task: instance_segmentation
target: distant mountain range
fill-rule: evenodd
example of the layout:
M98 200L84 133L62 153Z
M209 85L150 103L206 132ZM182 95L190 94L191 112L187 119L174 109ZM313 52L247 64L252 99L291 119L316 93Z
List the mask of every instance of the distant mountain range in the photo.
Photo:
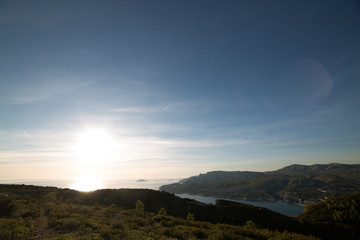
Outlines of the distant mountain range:
M267 200L272 201L279 200L306 205L318 202L327 198L341 196L353 193L360 191L360 164L344 164L333 163L329 164L301 165L294 164L275 171L265 172L237 171L215 171L181 180L177 183L161 186L160 190L177 194L184 193L207 196L218 197L237 198L251 200Z

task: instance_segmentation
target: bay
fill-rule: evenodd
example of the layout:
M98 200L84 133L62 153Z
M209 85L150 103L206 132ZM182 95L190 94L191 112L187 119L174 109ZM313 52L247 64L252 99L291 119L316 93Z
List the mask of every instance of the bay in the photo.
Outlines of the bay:
M282 201L277 201L273 202L269 201L252 201L236 199L222 198L218 198L202 196L198 195L182 194L175 194L178 196L182 198L194 199L194 200L205 203L210 204L215 204L216 199L222 199L231 201L236 202L248 204L256 206L264 207L275 212L277 212L287 216L293 217L298 215L304 211L305 207L291 203L286 202Z

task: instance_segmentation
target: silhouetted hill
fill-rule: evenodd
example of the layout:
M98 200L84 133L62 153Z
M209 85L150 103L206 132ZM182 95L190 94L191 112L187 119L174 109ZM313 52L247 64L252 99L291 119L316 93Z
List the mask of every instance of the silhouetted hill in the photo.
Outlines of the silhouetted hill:
M63 202L68 202L89 205L99 204L108 206L113 205L127 209L133 209L138 199L144 203L145 211L156 213L162 208L165 208L168 214L173 216L185 218L190 211L195 215L197 220L215 223L223 223L243 225L246 221L251 220L255 222L259 225L265 227L282 229L284 223L289 223L292 221L290 217L274 212L262 207L257 207L249 205L237 203L229 203L225 204L225 201L218 201L216 205L200 203L194 200L181 198L167 192L147 189L104 189L91 192L80 192L68 189L62 189L47 187L28 186L20 185L0 185L0 193L5 193L15 198L21 197L36 198L41 198L50 193L55 194L57 199Z
M180 198L170 193L145 189L104 189L91 192L79 192L74 190L21 185L0 185L0 238L5 240L22 239L140 239L264 239L315 239L319 237L323 239L359 239L359 219L360 193L340 198L327 200L319 204L315 204L308 207L305 213L296 218L287 217L264 208L223 200L217 200L215 205L200 203L193 200Z
M39 239L47 240L64 239L88 239L92 240L131 239L137 240L146 239L211 239L215 240L228 239L260 239L293 239L318 240L318 238L309 235L314 233L308 231L294 218L290 218L263 208L221 200L216 201L216 205L209 205L186 199L182 199L170 193L144 189L106 189L89 192L80 192L68 189L19 185L0 185L0 240L16 240Z
M177 194L182 193L218 197L223 197L238 198L254 200L275 200L279 199L295 203L308 204L320 201L327 198L349 194L360 191L360 164L352 165L332 163L333 164L318 164L309 166L294 164L275 171L267 172L231 171L232 172L220 171L215 171L184 179L178 183L161 186L160 189L166 191Z

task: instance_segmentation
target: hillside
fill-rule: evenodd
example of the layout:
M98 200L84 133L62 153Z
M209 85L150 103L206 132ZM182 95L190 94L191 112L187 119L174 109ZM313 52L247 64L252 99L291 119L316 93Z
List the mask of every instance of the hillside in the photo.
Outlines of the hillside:
M289 218L262 208L225 201L218 201L216 205L203 204L190 200L179 198L169 193L151 190L139 189L108 189L85 193L67 189L19 185L0 185L0 239L8 240L42 239L61 240L80 239L84 240L137 239L208 239L212 240L231 239L304 239L312 240L319 239L310 235L296 219Z
M94 205L98 204L106 206L113 205L127 209L132 209L138 200L144 203L144 210L148 212L157 213L161 208L165 208L168 214L177 217L185 218L190 211L195 215L197 220L205 221L214 223L245 224L247 220L252 220L262 227L277 228L281 229L284 222L292 222L291 218L269 210L265 208L252 206L250 205L230 202L230 204L225 201L219 201L214 205L201 203L194 200L180 198L170 193L146 189L104 189L91 192L79 192L74 190L32 186L14 185L0 185L0 194L6 195L16 199L20 198L31 199L53 198L62 202L70 202L75 204L88 205Z
M310 205L306 208L304 212L297 217L298 221L304 223L311 223L313 227L315 224L318 229L328 229L325 231L331 232L334 238L341 239L360 239L360 192L354 194L328 199L319 203Z
M160 190L177 194L182 193L218 197L239 198L251 200L283 200L289 202L308 205L329 198L349 194L360 191L360 164L352 165L332 163L333 164L299 165L291 165L275 171L267 172L232 171L233 172L219 171L210 172L182 180L178 183L161 186Z
M79 192L74 190L22 185L0 185L0 240L23 240L27 239L44 240L78 240L155 239L169 240L178 239L205 239L212 240L235 239L270 239L274 240L297 239L307 240L324 239L328 240L346 239L351 240L360 239L360 207L360 193L327 200L307 207L304 213L295 218L290 218L263 208L222 200L217 200L216 205L209 205L186 199L182 199L170 193L144 189L106 189L89 192Z
M353 224L360 225L360 192L354 194L328 199L319 203L308 206L303 213L300 214L297 218L302 221L317 223L332 223L349 224Z

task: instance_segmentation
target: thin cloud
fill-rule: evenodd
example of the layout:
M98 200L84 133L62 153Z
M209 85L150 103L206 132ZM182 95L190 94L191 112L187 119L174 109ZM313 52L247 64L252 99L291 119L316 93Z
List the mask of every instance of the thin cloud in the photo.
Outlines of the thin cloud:
M146 113L159 113L163 112L180 113L191 113L202 112L200 113L208 112L210 108L210 104L208 103L194 102L178 102L174 103L169 103L153 105L145 106L123 107L110 109L109 111L111 112L124 113L141 114Z
M248 144L251 142L247 140L232 139L228 140L222 140L224 139L218 140L206 140L208 139L202 140L190 140L192 141L186 140L167 140L157 139L152 141L153 143L171 148L183 148L181 149L190 148L210 148L221 147L232 146Z
M73 92L77 90L88 86L97 81L95 80L84 80L86 76L80 76L74 77L71 73L67 73L60 71L52 71L45 73L36 73L29 77L28 81L14 85L11 80L0 83L1 90L0 91L0 104L28 104L45 100L57 95L65 95Z

